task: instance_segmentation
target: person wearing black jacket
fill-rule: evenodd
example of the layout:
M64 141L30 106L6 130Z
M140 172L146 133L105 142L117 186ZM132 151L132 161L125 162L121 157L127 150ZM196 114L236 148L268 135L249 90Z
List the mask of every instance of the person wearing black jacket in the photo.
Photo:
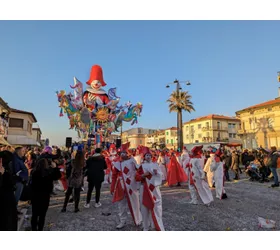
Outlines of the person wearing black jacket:
M101 154L101 150L102 149L99 148L95 149L95 154L89 158L86 162L86 172L88 184L87 200L85 206L84 204L85 209L90 207L90 203L92 192L95 186L96 192L95 200L96 202L95 207L97 208L101 206L101 203L99 202L100 196L100 192L102 183L104 180L105 173L104 170L108 168L107 167L105 159Z
M58 180L61 176L60 170L56 166L56 165L52 160L50 166L47 158L42 158L38 160L35 168L32 172L31 183L31 193L32 213L32 217L31 221L32 231L43 231L45 221L45 217L49 206L50 198L51 193L53 188L53 181Z
M13 177L13 168L12 163L13 157L13 153L6 151L1 151L0 154L0 231L17 231L17 223L18 219L16 201L14 193L16 183Z
M231 166L232 161L232 157L228 154L226 153L224 156L224 171L226 179L226 181L231 181L229 175L229 170Z

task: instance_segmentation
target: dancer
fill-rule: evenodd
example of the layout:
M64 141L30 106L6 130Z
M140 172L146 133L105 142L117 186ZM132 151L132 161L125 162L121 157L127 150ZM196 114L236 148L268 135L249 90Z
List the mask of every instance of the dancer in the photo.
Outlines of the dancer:
M186 174L181 166L177 160L173 152L171 155L170 162L169 161L168 167L167 180L168 186L173 186L171 185L177 184L177 186L181 186L180 182L181 183L186 182L188 178Z
M143 148L144 161L138 169L136 176L136 181L141 182L140 191L140 197L141 211L143 218L143 230L148 231L150 227L154 228L158 231L164 231L164 228L162 220L162 202L161 193L159 188L162 182L162 174L160 168L158 164L152 162L152 155L148 147Z
M217 149L213 147L211 147L210 150L211 150L210 153L210 157L208 158L204 167L204 172L208 173L207 174L207 180L210 188L214 188L215 187L214 178L214 173L211 171L210 166L211 164L214 160L215 154L217 151Z
M120 224L118 224L116 228L119 229L123 228L125 226L127 219L127 213L129 208L131 214L134 222L136 226L141 225L142 217L140 212L139 195L139 184L136 182L135 177L137 169L137 164L133 157L128 158L127 154L127 150L130 143L122 144L120 151L120 160L116 159L113 163L114 167L112 177L111 189L111 193L113 196L113 203L117 202L118 204Z
M214 177L216 194L216 198L221 199L226 199L227 197L226 193L224 189L224 171L223 167L224 163L222 162L221 157L222 154L220 150L218 150L215 155L210 167L211 172L215 173L214 174Z
M203 171L203 160L201 156L203 146L195 146L191 151L193 155L190 164L189 184L189 188L191 195L191 200L190 204L194 204L194 205L198 204L196 191L197 191L202 201L205 205L210 206L211 202L213 201L213 197L210 189L208 184L205 180L205 174Z
M161 171L162 175L162 181L166 181L167 179L167 175L166 164L164 152L160 152L157 162Z

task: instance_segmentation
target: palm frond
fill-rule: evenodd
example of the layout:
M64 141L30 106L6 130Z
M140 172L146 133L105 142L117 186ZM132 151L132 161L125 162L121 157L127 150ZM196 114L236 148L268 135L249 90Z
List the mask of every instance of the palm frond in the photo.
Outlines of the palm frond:
M193 97L190 95L189 95L187 91L180 91L178 96L176 91L173 91L170 95L169 99L167 101L169 104L169 112L176 112L180 109L186 111L190 113L195 110L193 106L193 103L189 100Z

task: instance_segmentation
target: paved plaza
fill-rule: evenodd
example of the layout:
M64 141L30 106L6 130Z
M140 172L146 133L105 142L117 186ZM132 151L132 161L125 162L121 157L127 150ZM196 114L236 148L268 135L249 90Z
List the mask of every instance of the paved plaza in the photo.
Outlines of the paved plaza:
M276 221L276 229L277 231L280 219L279 207L280 209L280 188L270 188L272 182L266 183L251 182L242 174L242 179L238 181L226 182L225 187L228 197L226 200L221 200L215 199L213 204L209 207L202 205L191 205L187 203L190 201L190 194L186 185L171 188L162 186L161 190L163 199L163 223L167 231L245 231L266 230L258 228L258 216ZM74 213L74 205L69 203L66 213L60 213L65 195L61 192L56 196L51 198L51 204L48 211L44 230L49 231L115 231L118 221L116 205L111 203L112 197L109 191L109 186L105 184L102 189L101 199L102 207L98 208L94 208L94 193L92 199L92 206L88 209L83 207L86 196L86 191L81 193L80 213ZM123 230L125 231L142 230L141 228L136 228L133 224L130 215L127 225ZM30 216L22 225L21 230L30 230ZM31 214L30 208L28 209L27 216ZM213 188L212 193L215 198L215 192Z

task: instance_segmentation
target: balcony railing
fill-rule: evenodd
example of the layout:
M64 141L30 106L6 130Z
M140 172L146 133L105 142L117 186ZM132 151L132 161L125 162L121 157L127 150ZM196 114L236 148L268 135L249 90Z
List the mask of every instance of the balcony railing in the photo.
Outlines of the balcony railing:
M245 134L247 132L243 129L240 129L236 132L239 134Z

